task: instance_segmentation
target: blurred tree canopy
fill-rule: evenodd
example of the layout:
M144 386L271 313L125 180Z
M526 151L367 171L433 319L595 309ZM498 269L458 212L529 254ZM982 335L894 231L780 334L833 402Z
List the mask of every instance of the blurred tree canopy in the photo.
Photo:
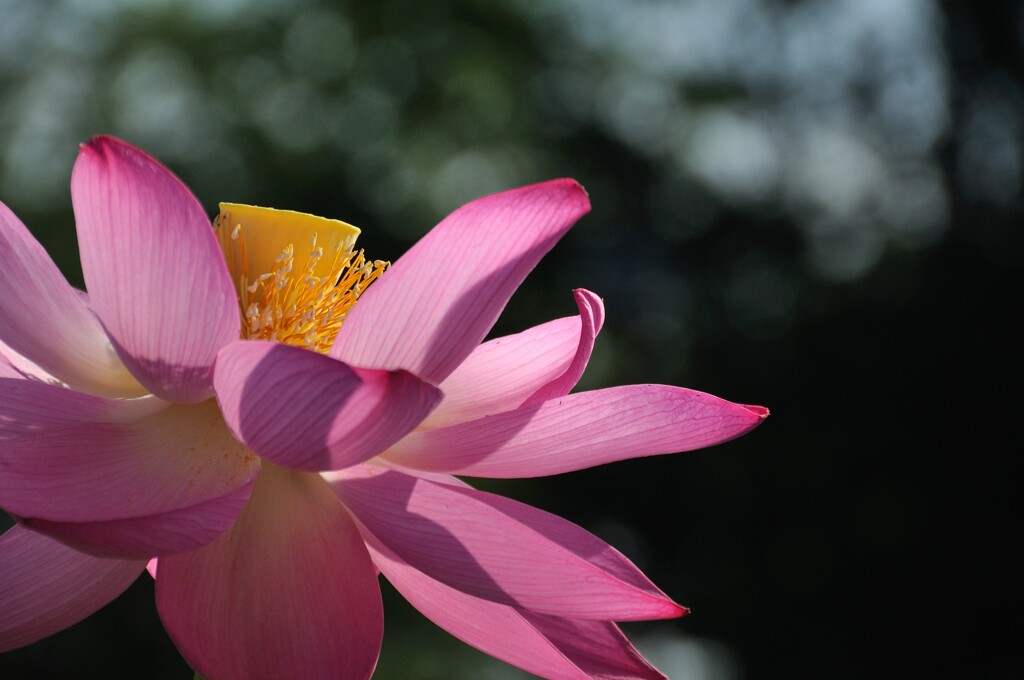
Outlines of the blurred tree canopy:
M574 312L570 289L583 286L606 298L609 319L583 387L633 382L681 384L774 409L762 430L712 452L624 464L563 478L491 485L573 519L611 540L696 615L682 621L633 628L657 664L695 678L863 676L923 674L925 668L964 668L976 677L1009 669L999 633L988 629L1004 612L999 526L1018 478L975 425L1010 390L1006 357L1020 353L1010 321L1019 315L1024 117L1024 12L1013 0L973 4L912 0L438 0L431 3L280 0L0 0L0 198L30 226L71 280L81 283L67 186L78 143L101 131L124 137L174 168L213 215L220 200L319 213L358 224L369 256L392 260L451 209L481 194L568 174L587 186L595 208L527 281L495 331L504 333ZM0 661L2 677L54 677L89 664L114 676L186 677L141 585L94 620ZM450 642L391 598L380 677L520 677ZM969 600L959 644L922 661L947 612L935 587ZM115 661L103 652L126 644L140 650L127 661ZM975 501L965 513L951 509L957 487ZM963 473L955 457L971 454L977 467Z

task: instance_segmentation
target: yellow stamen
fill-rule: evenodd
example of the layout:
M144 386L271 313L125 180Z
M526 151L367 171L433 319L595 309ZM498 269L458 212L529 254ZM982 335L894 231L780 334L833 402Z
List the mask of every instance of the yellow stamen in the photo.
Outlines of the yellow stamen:
M346 223L294 212L234 204L222 204L215 225L230 273L235 281L243 317L242 338L275 341L326 353L333 342L348 312L366 287L384 272L389 263L381 261L367 262L362 251L354 252L353 247L360 230ZM302 267L295 268L297 257Z

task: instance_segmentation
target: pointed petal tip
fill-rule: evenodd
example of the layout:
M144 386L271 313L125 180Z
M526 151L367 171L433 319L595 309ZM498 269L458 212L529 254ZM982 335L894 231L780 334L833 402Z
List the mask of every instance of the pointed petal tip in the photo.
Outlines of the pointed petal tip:
M652 617L650 620L665 620L685 617L691 613L690 608L677 603L666 595L660 599L664 606L660 616L656 619Z
M627 459L689 451L724 443L750 432L762 423L768 409L740 405L709 394L678 387L648 384L623 386L569 394L500 413L410 435L386 454L387 459L411 468L478 477L522 478L558 474Z
M100 134L79 145L79 158L86 156L97 161L107 163L115 156L119 156L123 159L141 159L145 162L152 163L164 170L171 178L184 187L184 183L160 161L155 157L142 149L124 140L109 134ZM185 187L187 191L192 192Z
M578 181L572 178L559 178L561 179L550 180L549 185L556 186L568 194L570 198L580 202L584 213L589 212L591 208L589 194L583 185Z
M136 147L121 139L112 135L106 134L98 134L79 145L80 149L100 153L102 153L106 148L119 146L128 147L135 149Z
M381 369L405 368L435 385L445 380L486 337L514 291L555 243L591 208L585 192L575 180L557 179L488 195L461 206L444 219L392 265L387 274L371 287L346 317L344 330L338 335L328 355L352 365ZM445 267L444 262L458 262L457 267Z
M602 330L606 316L603 297L592 291L582 288L575 288L572 292L577 305L587 304L590 308L593 318L594 329L595 335Z
M559 517L503 497L389 471L345 478L338 477L330 484L359 522L362 530L418 572L467 595L534 613L573 619L613 621L637 621L679 618L684 610L657 587L623 555L583 529ZM518 546L509 554L508 545Z
M124 141L109 135L102 134L94 136L86 142L80 143L79 148L81 154L87 154L102 157L106 156L108 152L118 147L127 147L139 151L136 148Z
M770 410L766 407L757 405L751 405L741 404L741 406L750 412L759 417L761 421L765 420L770 414Z

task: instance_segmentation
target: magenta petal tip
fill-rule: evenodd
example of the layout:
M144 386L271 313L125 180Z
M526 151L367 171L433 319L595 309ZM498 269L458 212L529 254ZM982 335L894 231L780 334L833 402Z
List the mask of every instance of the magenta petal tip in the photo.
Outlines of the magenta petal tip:
M770 414L770 410L766 407L757 405L748 405L742 404L741 406L762 419L762 421L767 418Z

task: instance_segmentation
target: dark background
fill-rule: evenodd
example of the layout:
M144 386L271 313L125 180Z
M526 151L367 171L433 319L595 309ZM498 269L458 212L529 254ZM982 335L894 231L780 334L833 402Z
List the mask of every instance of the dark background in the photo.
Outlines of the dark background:
M590 191L594 210L560 243L511 302L495 333L511 332L575 311L569 290L584 286L604 296L609 317L582 387L642 382L677 384L772 408L772 418L750 435L712 450L622 463L554 478L484 485L575 520L618 546L693 614L681 620L628 626L639 647L672 678L1019 677L1020 561L1010 555L1021 534L1010 524L1020 480L1012 441L1019 341L1024 104L1024 12L1017 1L937 4L926 0L616 0L380 2L0 0L0 197L30 226L71 280L81 285L67 182L78 144L98 132L114 133L152 152L182 176L213 215L219 200L270 205L345 219L363 228L361 243L373 258L393 259L452 208L478 195L558 176L576 176ZM158 623L147 577L86 623L0 658L1 678L191 677ZM517 678L523 675L450 639L386 589L386 636L377 678Z

